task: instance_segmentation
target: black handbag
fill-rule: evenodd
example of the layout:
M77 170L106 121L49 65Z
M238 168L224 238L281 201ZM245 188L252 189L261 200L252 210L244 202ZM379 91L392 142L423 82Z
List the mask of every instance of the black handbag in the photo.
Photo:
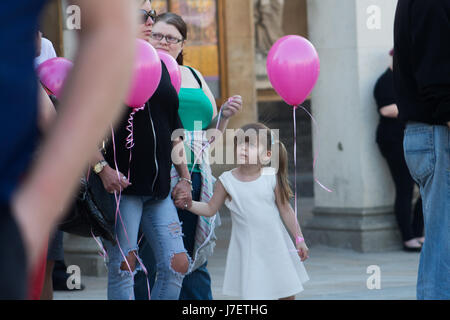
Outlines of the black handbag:
M114 228L115 222L116 202L114 194L111 194L106 191L99 176L95 174L91 174L86 178L82 178L80 188L76 198L70 208L64 220L59 225L59 230L72 234L85 237L99 236L114 243Z
M58 226L58 230L84 237L99 236L114 243L114 230L116 205L115 196L106 191L100 178L97 174L91 173L89 170L86 178L82 178L79 190L64 219ZM55 96L51 94L49 96L56 109L58 109L59 102Z

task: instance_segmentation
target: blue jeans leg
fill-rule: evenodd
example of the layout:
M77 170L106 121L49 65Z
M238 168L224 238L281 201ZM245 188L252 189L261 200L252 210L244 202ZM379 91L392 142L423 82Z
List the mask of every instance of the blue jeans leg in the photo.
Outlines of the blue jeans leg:
M116 226L116 235L119 245L114 245L108 241L104 241L108 256L108 299L121 300L134 299L134 276L141 267L140 263L136 260L136 266L132 273L128 270L122 270L120 267L126 256L132 251L137 251L138 234L140 226L155 255L156 268L158 277L150 297L155 300L176 300L179 296L184 275L172 269L172 259L174 255L181 253L187 254L183 245L181 227L176 210L170 197L163 200L154 200L150 197L128 196L123 196L120 205L121 220L119 216ZM145 294L148 299L148 290L145 290Z
M184 278L179 300L212 300L211 280L210 275L207 269L207 261L204 264ZM186 248L192 257L195 243L195 237L197 226L198 216L186 210L177 209L179 218L183 225L183 231L185 235L183 240ZM193 200L200 201L202 186L202 181L201 174L194 172L191 177L193 189L192 196Z
M212 300L211 280L206 263L191 273L185 276L182 285L180 296L180 300ZM182 224L182 228L184 235L183 239L184 245L190 256L193 254L194 243L197 221L198 217L188 211L178 209L178 216ZM156 268L155 257L151 247L144 238L140 245L140 255L148 272L148 279L152 289L156 276ZM136 300L147 300L148 296L146 292L147 285L145 277L141 271L136 275L135 290ZM193 190L192 195L194 201L200 201L201 186L202 182L200 173L192 173Z
M173 257L178 254L184 254L190 264L190 259L183 245L181 224L178 218L177 212L172 200L169 195L166 199L157 201L152 200L144 202L144 210L141 223L143 232L151 248L154 255L156 266L156 278L151 293L151 300L178 300L182 284L185 275L173 269L172 264Z
M153 288L156 277L156 261L152 250L150 245L144 236L139 244L139 254L145 267L147 271L147 275L142 271L138 272L135 277L134 291L136 300L149 300L148 293L148 285L150 286L150 290L154 289Z
M207 261L204 264L190 274L186 275L183 281L182 289L180 295L180 300L212 300L211 280L210 275L207 269Z
M450 299L450 250L449 246L450 240L449 233L450 225L450 130L444 126L434 126L417 123L407 124L404 141L405 158L412 175L420 187L423 204L425 235L425 241L420 258L417 287L417 299Z
M120 204L120 216L118 216L115 227L116 238L118 243L114 245L110 242L105 240L104 243L108 256L108 300L134 300L133 284L133 276L136 272L136 268L131 275L129 268L128 270L121 270L121 264L125 261L125 257L132 251L137 251L137 237L142 214L143 204L141 198L136 196L122 196Z

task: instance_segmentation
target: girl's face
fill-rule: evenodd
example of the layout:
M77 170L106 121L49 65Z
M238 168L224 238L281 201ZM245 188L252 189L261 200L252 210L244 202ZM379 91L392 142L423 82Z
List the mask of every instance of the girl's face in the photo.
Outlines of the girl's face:
M154 18L150 17L143 12L150 13L152 10L152 5L150 0L144 0L140 8L139 17L140 20L138 28L138 38L139 38L148 42L152 31L152 27L154 23Z
M263 144L256 141L251 141L256 139L249 139L238 143L237 148L237 164L254 165L262 166L262 165L266 164L269 159L270 162L271 153Z
M176 27L163 21L160 21L153 26L152 34L150 38L150 43L157 49L166 51L169 54L176 60L183 49L184 45L184 41L183 37Z

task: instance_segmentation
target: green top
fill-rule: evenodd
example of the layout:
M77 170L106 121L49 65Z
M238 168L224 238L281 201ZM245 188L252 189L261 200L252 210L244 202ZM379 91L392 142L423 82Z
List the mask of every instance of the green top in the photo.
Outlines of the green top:
M207 129L211 122L213 117L213 106L208 97L201 88L181 88L179 94L179 116L185 129L189 131L199 130L203 130ZM190 172L192 169L192 165L195 160L195 154L186 147L186 152L188 159L188 168ZM193 171L194 172L200 172L198 164L197 164ZM190 159L188 158L190 153Z

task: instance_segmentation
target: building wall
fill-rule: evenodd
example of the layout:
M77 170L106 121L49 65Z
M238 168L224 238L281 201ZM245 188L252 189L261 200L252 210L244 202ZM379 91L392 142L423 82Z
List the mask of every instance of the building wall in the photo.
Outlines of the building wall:
M53 0L48 2L42 13L41 18L40 25L40 29L44 37L50 40L53 44L56 52L58 56L64 56L63 38L62 31L61 6L61 2L57 0Z
M401 244L392 206L395 195L391 178L385 162L380 153L375 142L375 132L379 117L373 95L373 89L377 79L386 69L389 63L388 53L393 44L393 26L396 1L386 0L308 0L308 26L310 39L318 51L321 62L321 73L317 84L312 94L312 111L321 129L313 134L314 149L320 151L320 158L314 171L315 176L333 192L327 192L315 183L315 203L314 216L305 229L310 241L338 247L352 248L364 252L399 248ZM375 19L380 21L373 27L373 7L378 14Z
M283 24L283 28L286 34L293 34L300 35L306 37L308 36L308 28L307 9L306 0L285 0L284 19Z

